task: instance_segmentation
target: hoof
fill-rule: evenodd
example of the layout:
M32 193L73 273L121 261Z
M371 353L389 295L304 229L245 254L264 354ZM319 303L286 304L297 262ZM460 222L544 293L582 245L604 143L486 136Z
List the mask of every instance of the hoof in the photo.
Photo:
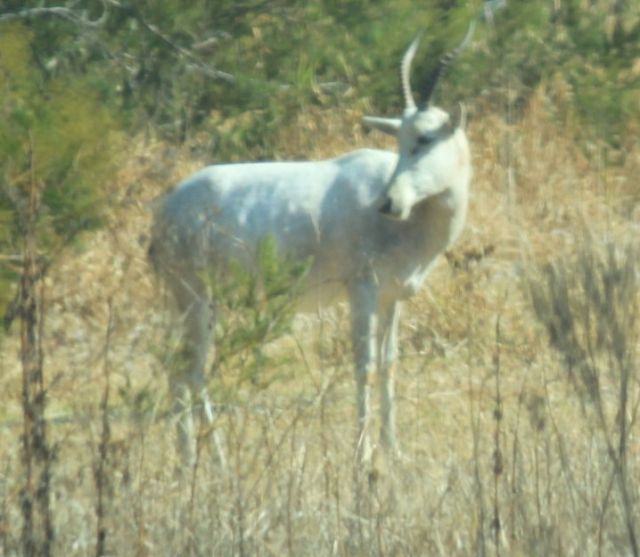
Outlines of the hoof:
M201 407L200 408L201 417L205 420L208 425L212 424L214 420L214 412L213 407L210 401L207 393L205 389L203 389L200 394Z
M385 454L395 462L407 462L410 460L408 456L400 450L398 444L395 439L391 439L383 433L381 435L380 444L383 449Z

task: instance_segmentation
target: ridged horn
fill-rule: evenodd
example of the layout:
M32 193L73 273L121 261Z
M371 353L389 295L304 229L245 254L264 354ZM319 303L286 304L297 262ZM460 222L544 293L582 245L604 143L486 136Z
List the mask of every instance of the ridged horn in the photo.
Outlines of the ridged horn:
M402 59L400 70L401 83L406 109L416 109L416 104L412 93L410 81L410 73L411 65L419 44L421 36L419 33L413 40L406 51Z
M458 103L458 108L455 119L452 120L452 129L455 130L460 128L464 131L466 129L467 117L467 112L466 107L463 102Z
M439 80L445 72L448 67L453 63L460 54L468 45L474 33L476 23L474 18L470 24L466 34L462 42L457 47L450 51L441 58L439 64L433 71L428 79L425 93L425 97L423 109L426 109L429 105Z

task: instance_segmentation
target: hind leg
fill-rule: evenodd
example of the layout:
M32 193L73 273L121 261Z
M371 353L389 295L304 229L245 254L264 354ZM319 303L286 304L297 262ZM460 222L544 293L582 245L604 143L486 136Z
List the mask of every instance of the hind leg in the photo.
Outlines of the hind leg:
M204 282L196 277L181 279L174 289L183 327L182 348L178 364L171 375L170 384L174 411L179 417L177 426L178 440L178 449L184 462L191 465L195 460L196 440L193 416L193 410L197 408L206 420L211 423L213 419L212 410L207 391L205 369L213 325L213 312Z

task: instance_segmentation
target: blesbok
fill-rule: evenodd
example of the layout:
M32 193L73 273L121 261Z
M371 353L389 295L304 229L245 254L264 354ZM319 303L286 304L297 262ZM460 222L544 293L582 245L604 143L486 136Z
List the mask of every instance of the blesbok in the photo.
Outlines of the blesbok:
M370 397L369 374L377 367L381 392L381 443L392 450L396 448L393 369L396 353L400 304L418 291L437 258L459 236L466 218L471 167L463 106L455 124L448 113L432 104L432 97L441 74L471 39L473 23L461 44L442 58L430 77L422 104L416 105L410 87L410 67L419 42L414 40L402 58L401 80L406 108L401 118L364 117L364 124L397 137L399 154L383 150L361 149L330 160L294 162L266 162L213 165L195 173L165 196L156 209L150 254L154 267L173 291L185 325L186 368L172 378L172 392L179 409L198 396L209 411L204 369L215 321L215 301L209 299L202 271L218 268L222 276L231 260L250 267L262 240L271 236L280 255L313 261L300 299L301 309L327 306L344 299L350 301L357 396L358 437L360 450L367 453ZM185 411L178 428L180 449L187 460L193 457L191 414Z

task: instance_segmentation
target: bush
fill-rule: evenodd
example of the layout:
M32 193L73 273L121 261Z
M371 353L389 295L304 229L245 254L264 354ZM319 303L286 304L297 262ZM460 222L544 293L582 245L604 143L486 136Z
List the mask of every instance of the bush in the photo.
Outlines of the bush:
M638 265L639 249L635 246L620 248L611 244L602 249L592 244L587 246L575 260L547 266L543 271L542 277L531 282L530 287L534 309L537 317L547 330L552 347L556 349L563 362L574 393L581 405L586 423L598 432L600 441L606 449L617 486L631 554L638 555L639 551L635 521L635 509L638 493L637 474L628 448L637 424L639 393L638 386L638 344L640 304L640 269Z
M20 26L3 25L0 34L0 106L3 124L0 128L0 257L0 315L5 315L9 301L13 298L16 282L21 270L22 253L25 231L26 210L31 189L35 186L39 193L39 205L34 225L38 250L40 274L45 272L53 257L69 244L83 231L96 228L101 222L108 192L104 186L105 179L113 168L113 131L116 120L87 82L65 78L47 79L34 65L30 49L31 34Z

